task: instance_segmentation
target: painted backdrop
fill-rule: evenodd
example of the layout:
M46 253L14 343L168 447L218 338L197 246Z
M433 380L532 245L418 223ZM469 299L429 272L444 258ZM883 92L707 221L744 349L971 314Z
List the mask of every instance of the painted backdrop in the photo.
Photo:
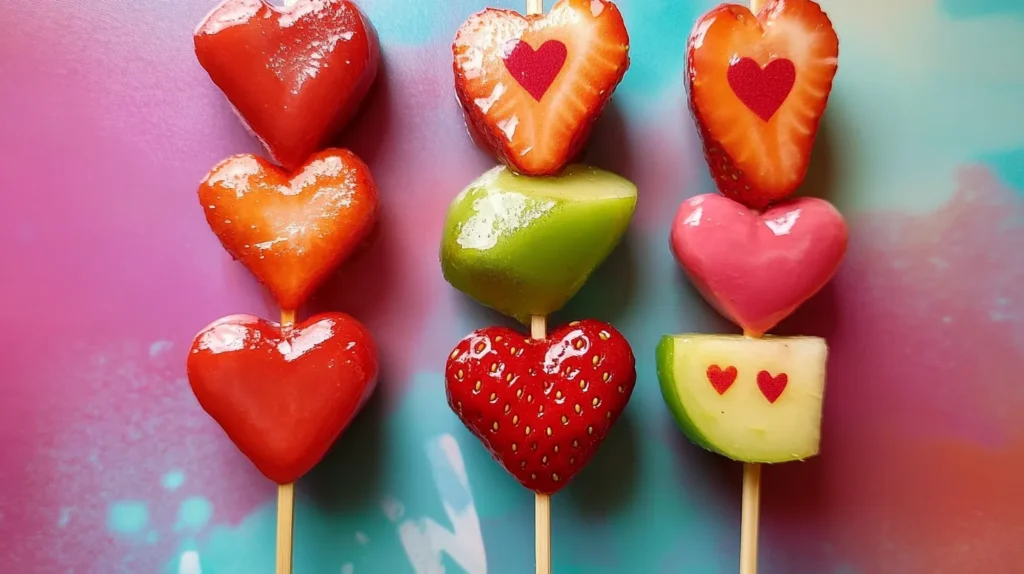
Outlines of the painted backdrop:
M244 311L276 318L272 302L209 232L196 199L196 184L213 164L232 153L259 151L194 59L190 34L213 0L8 2L0 19L0 290L0 571L32 574L264 574L272 571L275 492L200 409L184 377L185 352L194 333L216 317ZM840 70L804 191L833 200L852 222L852 250L833 284L782 326L782 332L827 336L832 346L822 457L766 471L762 531L762 570L769 574L1019 573L1024 557L1024 379L1024 4L1017 0L822 0L842 38ZM381 346L384 376L377 396L324 462L299 485L296 574L523 574L532 568L533 498L495 465L444 404L442 373L446 354L468 330L501 321L447 286L438 270L438 244L445 206L462 187L493 163L470 143L454 100L449 43L460 21L485 5L479 0L362 0L384 44L385 70L366 110L342 139L373 167L384 197L381 233L373 247L343 267L311 307L348 311L371 326ZM633 400L596 460L553 502L554 560L557 574L732 573L737 569L740 467L691 447L675 430L656 386L653 352L660 334L685 331L731 331L688 286L668 252L670 218L683 198L712 190L684 104L681 76L685 35L711 0L621 0L632 38L633 64L596 132L588 160L635 180L642 194L628 239L557 320L592 316L615 323L638 353L639 381Z

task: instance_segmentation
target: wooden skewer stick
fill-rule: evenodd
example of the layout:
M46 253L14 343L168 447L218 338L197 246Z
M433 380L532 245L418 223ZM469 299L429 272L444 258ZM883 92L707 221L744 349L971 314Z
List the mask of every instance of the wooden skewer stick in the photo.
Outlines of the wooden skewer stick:
M740 574L756 574L758 561L758 540L761 472L761 465L757 463L745 463L743 469L741 527Z
M760 499L761 465L757 463L744 463L743 471L742 490L741 525L740 562L740 574L756 574L758 562L758 544ZM751 338L760 338L745 332L743 336Z
M535 526L536 574L551 574L551 535L550 512L550 498L549 494L535 493ZM546 339L546 318L542 316L533 316L531 322L531 338L539 340Z
M294 504L294 483L279 485L277 499L277 521L276 574L292 574L293 548ZM287 328L295 323L295 311L281 310L281 326Z
M535 528L536 574L551 574L551 550L550 495L538 493L535 496ZM533 316L531 322L531 335L533 339L542 340L546 338L546 318L542 316ZM544 11L543 0L526 0L527 15L542 15Z
M765 0L750 0L750 9L752 13L756 15L762 8L765 3Z

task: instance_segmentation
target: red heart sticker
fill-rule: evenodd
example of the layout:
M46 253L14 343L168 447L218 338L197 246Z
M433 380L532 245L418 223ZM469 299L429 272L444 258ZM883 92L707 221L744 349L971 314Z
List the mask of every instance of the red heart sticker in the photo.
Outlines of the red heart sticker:
M364 405L375 388L378 371L377 348L367 328L350 316L339 313L325 313L291 327L282 328L277 324L250 315L234 315L219 320L202 330L193 342L187 362L187 375L194 393L203 409L220 425L238 448L265 476L279 484L294 482L315 466Z
M756 61L750 58L743 58L729 66L727 80L733 91L743 104L764 121L767 122L783 104L792 90L796 77L796 69L792 61L787 59L776 59L771 61L763 68L758 65Z
M508 71L525 90L538 102L542 99L564 65L567 55L567 49L564 43L556 40L548 40L542 44L540 48L535 51L526 41L516 41L515 46L504 61Z
M247 125L259 138L273 157L289 170L297 168L311 154L330 145L334 137L353 116L372 85L379 67L379 46L376 34L369 21L350 0L298 0L290 6L273 6L263 0L226 0L211 12L198 27L194 35L195 50L198 60Z
M706 374L709 381L719 395L723 395L732 385L736 380L738 372L734 366L730 366L723 370L716 364L708 367Z
M508 328L494 327L478 330L463 339L449 356L446 368L446 386L449 405L462 421L483 443L499 463L528 489L541 493L553 493L561 489L587 464L626 405L636 384L635 359L626 339L611 326L595 320L572 322L552 332L547 340L534 340Z
M775 403L785 389L788 383L788 377L785 372L773 377L769 372L762 370L757 374L757 384L762 393L770 403Z
M295 310L315 291L336 267L355 250L372 229L378 209L378 193L368 167L350 151L334 149L315 154L301 170L289 175L260 157L247 154L235 156L218 164L202 182L198 192L208 223L227 251L242 263L270 289L281 308Z

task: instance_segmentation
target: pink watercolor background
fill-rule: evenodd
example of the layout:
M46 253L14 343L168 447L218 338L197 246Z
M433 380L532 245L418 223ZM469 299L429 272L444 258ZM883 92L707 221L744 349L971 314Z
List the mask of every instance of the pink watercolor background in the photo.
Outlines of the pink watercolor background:
M0 554L3 572L159 572L192 537L202 547L210 532L179 534L173 528L182 493L169 493L160 480L172 468L188 477L190 488L215 504L214 525L238 526L268 503L274 492L198 407L184 379L184 352L196 330L222 315L246 311L273 317L277 310L253 280L225 254L207 228L195 196L196 183L215 162L233 153L258 150L193 59L189 34L210 3L192 0L170 4L151 2L129 12L111 2L17 3L7 7L0 42L0 287L6 303L0 313ZM948 200L925 200L932 189L906 190L913 200L865 202L834 192L851 223L851 251L834 283L782 326L781 332L827 335L832 349L822 458L766 470L762 568L778 574L1015 572L1024 559L1024 496L1019 485L1024 469L1024 320L1019 299L1024 278L1024 207L1019 193L987 166L967 156L937 177L927 162L889 174L893 190L908 181L944 180L954 192ZM626 414L628 421L567 496L579 519L564 518L560 568L584 568L595 539L606 541L602 564L615 572L732 571L738 540L738 471L736 466L696 450L678 435L660 401L653 375L653 344L667 331L730 329L697 298L674 267L667 245L667 228L681 199L710 190L677 81L653 91L627 80L617 106L598 126L588 160L632 178L642 191L630 237L566 313L612 319L630 340L640 361L640 387ZM422 437L387 434L410 412L455 433L442 402L409 406L410 388L422 377L437 385L443 357L463 333L495 319L453 293L440 276L436 253L444 211L455 192L493 163L470 143L452 95L447 32L437 41L387 43L384 73L361 116L342 139L370 164L384 195L380 232L372 247L344 266L309 308L342 309L365 321L378 338L385 374L359 438L381 427L379 448L393 454L380 482L398 482L414 462L402 450ZM459 435L479 503L490 555L513 554L523 536L512 520L533 507L463 435ZM870 121L872 110L853 101L852 80L837 84L831 153L819 152L812 186L875 169L863 148L887 143L861 140L855 119ZM107 529L111 503L125 499L146 501L155 541L118 537ZM864 78L870 68L853 45L847 78ZM485 500L518 497L517 510L490 508ZM381 544L363 559L402 553L397 544ZM664 55L665 74L679 74L678 54ZM456 21L472 7L465 1L439 21ZM232 549L242 555L268 541L253 538ZM355 445L343 464L365 464ZM493 572L520 572L517 566L496 562ZM630 25L655 27L655 17Z

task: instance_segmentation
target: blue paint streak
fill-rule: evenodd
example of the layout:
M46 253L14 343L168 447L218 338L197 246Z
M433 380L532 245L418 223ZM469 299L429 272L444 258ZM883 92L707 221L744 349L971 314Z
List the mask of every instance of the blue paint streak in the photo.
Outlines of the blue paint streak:
M161 479L161 483L164 488L168 490L173 491L182 486L185 480L185 476L183 472L178 470L167 472Z
M174 530L179 531L186 528L197 530L202 529L211 519L213 512L213 506L208 500L202 497L189 497L183 501L179 508L177 525Z
M668 89L682 90L686 43L693 25L700 16L718 3L713 0L656 0L645 2L617 2L630 34L630 68L619 88L624 93L651 96L650 92Z
M107 524L108 530L116 534L127 535L139 533L148 523L148 508L145 502L129 500L114 502L108 509Z
M939 7L944 13L953 18L964 19L988 16L1004 15L1024 17L1024 3L1020 0L940 0Z
M1020 194L1024 194L1024 147L1016 149L982 155L982 161L992 169L1002 182Z

